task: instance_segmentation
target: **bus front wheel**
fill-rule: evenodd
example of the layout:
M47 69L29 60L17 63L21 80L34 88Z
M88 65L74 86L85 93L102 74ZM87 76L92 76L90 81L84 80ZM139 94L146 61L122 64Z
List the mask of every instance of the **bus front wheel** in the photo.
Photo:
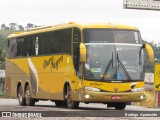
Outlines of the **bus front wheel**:
M79 102L73 100L72 97L71 87L68 85L67 86L66 99L67 107L71 109L75 109L79 107Z
M34 106L35 104L35 100L31 98L30 94L31 94L29 85L27 85L25 91L25 95L26 105L29 106Z
M124 110L126 106L126 103L121 102L119 103L115 103L115 105L114 105L116 110Z
M18 88L17 94L19 103L19 105L24 106L26 105L25 101L25 97L23 97L22 93L23 93L21 84Z

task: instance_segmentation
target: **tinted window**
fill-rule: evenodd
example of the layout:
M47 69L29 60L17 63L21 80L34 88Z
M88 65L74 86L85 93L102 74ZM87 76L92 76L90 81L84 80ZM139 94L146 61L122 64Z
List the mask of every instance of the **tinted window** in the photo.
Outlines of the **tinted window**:
M111 29L86 29L83 31L83 35L85 43L130 43L139 44L141 43L141 39L139 31L129 30L112 29Z
M30 55L29 56L37 55L54 54L62 53L71 54L71 47L72 33L72 29L70 28L71 29L66 29L54 31L43 33L38 34L30 36L20 37L22 38L17 38L16 42L17 44L16 56L19 57Z
M38 55L49 54L50 54L53 52L50 50L54 49L52 47L53 43L52 38L52 34L50 33L41 33L43 34L39 34L37 37L38 41L38 46L39 44L38 49Z
M7 49L6 56L9 58L14 58L16 55L17 49L17 45L16 40L14 37L13 39L9 39L7 42Z
M23 50L24 42L24 38L18 38L17 41L17 56L23 56Z
M57 31L55 33L55 40L56 38L57 45L59 48L59 52L62 53L67 53L71 54L71 47L72 33L72 29L65 29L67 30L63 30Z
M111 30L103 29L87 29L83 31L83 34L85 43L109 43L113 42L113 32Z
M115 30L114 32L113 30L114 39L115 43L138 43L136 44L141 43L140 37L140 33L137 31L123 30Z
M27 56L28 53L29 56L36 55L35 52L35 39L37 39L33 36L26 36L22 38L17 38L17 55L16 56L18 57L23 56Z
M71 45L72 33L72 29L65 29L63 30L59 30L51 32L39 34L37 37L38 37L39 47L39 49L38 54L40 55L47 54L51 54L64 53L71 54Z

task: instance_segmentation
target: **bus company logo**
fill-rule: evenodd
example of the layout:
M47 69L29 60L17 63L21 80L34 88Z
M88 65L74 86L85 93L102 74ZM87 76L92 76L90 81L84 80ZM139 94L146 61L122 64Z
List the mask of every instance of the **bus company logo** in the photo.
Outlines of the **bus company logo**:
M56 69L57 70L59 65L63 60L63 55L56 60L55 59L53 56L47 60L44 60L43 65L43 67L44 69L50 65L51 67L51 72L52 70L52 69Z
M114 87L114 89L117 93L118 90L118 87Z

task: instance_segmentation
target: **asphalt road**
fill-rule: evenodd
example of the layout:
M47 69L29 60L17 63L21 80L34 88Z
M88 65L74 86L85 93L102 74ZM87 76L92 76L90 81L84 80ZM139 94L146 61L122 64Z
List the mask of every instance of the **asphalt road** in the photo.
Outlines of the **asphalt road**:
M107 105L94 103L90 104L87 104L81 103L78 109L69 109L55 106L54 102L48 101L41 101L36 103L35 106L19 106L18 100L16 99L4 99L0 98L0 117L3 113L3 117L1 117L0 118L1 119L11 119L6 117L5 118L6 112L10 112L6 114L11 114L12 118L13 119L17 120L18 119L23 119L20 117L24 117L22 118L27 120L32 119L32 120L39 119L57 119L73 120L76 119L84 119L91 120L89 119L95 120L99 119L99 120L103 119L120 120L126 119L133 120L137 119L144 120L151 120L148 118L152 118L152 120L156 120L160 119L160 108L155 108L157 109L151 108L147 108L143 107L133 106L128 105L124 111L120 111L116 110L113 108L107 108ZM41 117L43 118L38 118Z

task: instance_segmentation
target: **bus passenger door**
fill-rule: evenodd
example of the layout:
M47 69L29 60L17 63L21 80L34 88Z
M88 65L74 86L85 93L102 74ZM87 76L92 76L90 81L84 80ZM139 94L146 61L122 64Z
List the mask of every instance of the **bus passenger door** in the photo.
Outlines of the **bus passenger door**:
M73 28L73 53L72 51L73 55L74 68L76 73L76 75L79 70L80 61L79 60L79 49L81 38L80 29L76 28Z

